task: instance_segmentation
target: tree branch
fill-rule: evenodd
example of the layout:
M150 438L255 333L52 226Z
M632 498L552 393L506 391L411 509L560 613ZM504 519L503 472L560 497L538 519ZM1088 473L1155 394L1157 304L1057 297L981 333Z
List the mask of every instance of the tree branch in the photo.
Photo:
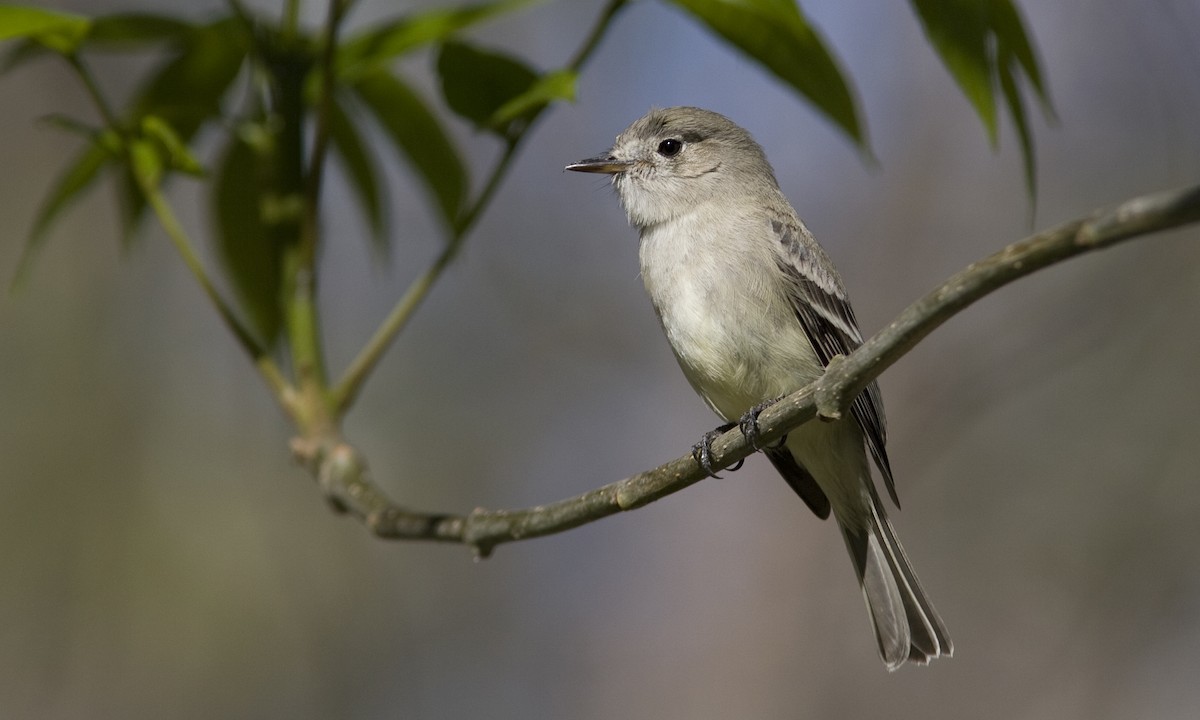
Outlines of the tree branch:
M873 380L942 323L977 300L1015 280L1050 265L1139 236L1200 222L1200 185L1196 186L1144 196L1034 235L964 269L901 313L898 317L849 356L837 356L822 377L763 411L759 417L760 443L769 443L814 417L839 418L856 396ZM322 445L302 440L293 441L293 452L311 471L336 508L362 520L378 538L462 543L471 547L483 558L498 544L558 533L621 512L640 507L705 479L705 472L688 453L658 467L565 500L521 510L475 510L467 515L432 514L410 511L393 503L370 481L365 461L355 448L339 438ZM719 436L712 444L713 467L726 467L754 452L737 427Z

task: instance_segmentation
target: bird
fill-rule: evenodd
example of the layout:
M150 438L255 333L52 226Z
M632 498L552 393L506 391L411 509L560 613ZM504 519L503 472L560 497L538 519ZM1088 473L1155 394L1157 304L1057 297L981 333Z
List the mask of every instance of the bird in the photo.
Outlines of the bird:
M566 165L568 171L607 174L631 225L639 231L641 276L664 333L687 380L709 407L728 424L707 434L697 446L696 457L711 475L709 444L719 431L739 424L756 449L757 414L771 402L818 379L833 357L852 353L863 341L842 278L781 190L765 152L750 133L721 114L694 106L652 109L619 134L609 152ZM894 503L899 506L887 451L884 410L878 383L872 382L852 403L850 416L830 422L809 422L789 432L781 444L760 449L796 493L821 520L833 515L850 553L885 667L894 671L907 662L922 664L953 653L952 641L939 614L928 599L894 531L871 475L870 454Z

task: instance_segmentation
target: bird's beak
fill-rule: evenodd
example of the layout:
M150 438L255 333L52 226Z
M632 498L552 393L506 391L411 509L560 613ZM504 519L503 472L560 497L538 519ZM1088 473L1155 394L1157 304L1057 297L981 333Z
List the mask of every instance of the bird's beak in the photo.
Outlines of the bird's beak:
M564 169L572 171L607 174L618 174L628 169L633 163L629 161L619 160L608 154L599 156L586 159L567 165Z

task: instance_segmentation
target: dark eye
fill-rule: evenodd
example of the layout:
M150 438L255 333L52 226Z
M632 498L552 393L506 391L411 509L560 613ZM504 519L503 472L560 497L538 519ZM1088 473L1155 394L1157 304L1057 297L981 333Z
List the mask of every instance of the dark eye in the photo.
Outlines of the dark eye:
M681 150L683 145L680 140L673 138L669 138L664 140L658 145L657 152L664 157L672 157L678 154Z

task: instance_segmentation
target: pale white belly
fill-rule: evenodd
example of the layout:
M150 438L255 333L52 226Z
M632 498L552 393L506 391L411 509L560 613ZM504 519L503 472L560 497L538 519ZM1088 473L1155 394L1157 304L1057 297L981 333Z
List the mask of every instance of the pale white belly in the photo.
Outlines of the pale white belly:
M818 377L822 369L800 324L790 306L770 246L757 247L753 244L716 242L702 234L684 234L687 225L670 233L651 228L643 233L641 252L642 277L671 347L691 384L718 414L728 420L736 419L752 406L793 391Z
M824 370L790 305L769 245L717 242L703 235L648 229L643 232L640 256L643 280L677 360L692 386L718 415L730 422L738 419L754 405L793 392L819 377ZM852 419L833 423L809 422L789 433L787 445L798 461L808 469L830 500L839 517L853 526L865 521L867 502L864 489L869 476L861 434Z

